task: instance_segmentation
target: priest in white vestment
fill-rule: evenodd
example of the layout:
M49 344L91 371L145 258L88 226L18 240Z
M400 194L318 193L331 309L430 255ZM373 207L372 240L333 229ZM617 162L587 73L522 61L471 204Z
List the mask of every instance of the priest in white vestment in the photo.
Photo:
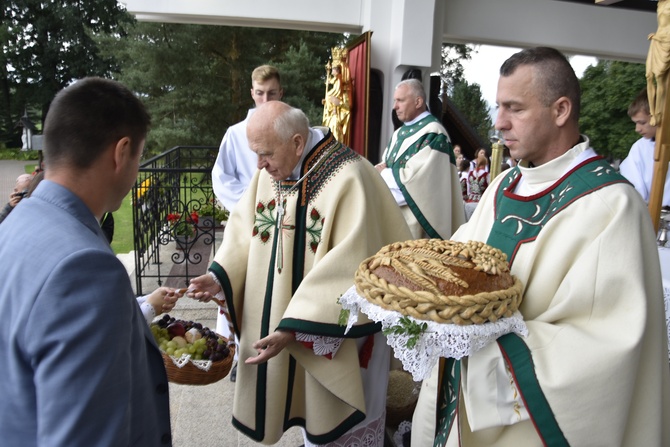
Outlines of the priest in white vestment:
M526 287L520 309L528 328L528 337L508 334L463 360L444 359L424 383L413 419L412 446L530 447L535 446L670 446L670 384L660 268L652 223L645 205L631 185L590 148L588 138L579 134L579 82L565 56L551 48L530 48L513 55L501 67L497 93L498 113L496 123L513 157L522 163L498 176L488 188L469 222L458 230L452 239L484 241L506 252L512 271Z
M460 183L451 142L446 131L438 119L427 110L425 93L421 82L416 79L406 79L397 85L394 94L394 109L403 125L395 131L389 144L382 155L382 162L376 166L401 209L414 238L433 238L448 239L455 230L466 221Z
M389 348L380 332L381 326L360 315L358 324L345 335L339 318L341 309L338 298L352 286L354 273L361 262L387 244L412 238L402 215L386 185L370 163L337 141L327 128L310 128L305 114L277 100L257 107L247 126L250 147L257 155L259 170L229 221L224 240L207 274L192 280L191 286L201 292L191 295L201 300L218 293L224 300L240 343L238 374L233 407L233 425L250 438L266 444L276 443L290 426L304 427L306 445L348 446L352 445L383 446L386 389L389 371Z
M247 123L255 108L248 110L247 116L244 120L229 127L223 137L212 173L212 186L214 194L219 202L231 213L244 193L257 170L256 161L256 156L249 147L246 132ZM251 97L256 107L273 100L281 100L283 93L279 71L272 65L261 65L253 70L251 76ZM220 312L217 318L216 332L227 338L233 337L229 324L223 312ZM234 364L230 377L230 381L236 381L237 364ZM236 350L235 361L237 361L238 355Z

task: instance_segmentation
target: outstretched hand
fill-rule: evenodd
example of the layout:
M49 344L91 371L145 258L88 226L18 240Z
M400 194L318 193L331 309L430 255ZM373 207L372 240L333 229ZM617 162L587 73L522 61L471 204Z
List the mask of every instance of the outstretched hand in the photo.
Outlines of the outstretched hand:
M190 292L186 295L201 302L209 302L215 295L221 291L220 287L209 274L205 274L198 277L191 279L189 287Z
M266 362L273 357L279 354L290 342L295 340L294 332L279 330L257 341L252 345L258 354L256 357L250 357L245 360L245 364L260 364Z
M166 287L159 287L147 297L147 302L153 306L156 315L169 312L175 307L177 300L183 295L178 290Z

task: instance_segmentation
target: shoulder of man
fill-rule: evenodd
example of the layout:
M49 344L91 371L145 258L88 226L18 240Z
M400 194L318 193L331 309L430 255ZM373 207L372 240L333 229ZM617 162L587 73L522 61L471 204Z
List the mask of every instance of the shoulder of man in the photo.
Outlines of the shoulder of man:
M423 127L432 131L436 133L440 133L449 136L444 126L437 117L431 114L424 118L425 123Z
M316 126L311 126L311 129L317 130L323 133L324 137L328 136L331 132L332 133L329 127L325 126L315 125Z

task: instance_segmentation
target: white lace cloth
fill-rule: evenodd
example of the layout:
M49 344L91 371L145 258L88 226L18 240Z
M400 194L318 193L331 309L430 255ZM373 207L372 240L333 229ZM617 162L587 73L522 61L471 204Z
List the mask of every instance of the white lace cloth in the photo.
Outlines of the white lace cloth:
M344 340L345 339L310 334L298 332L296 332L295 335L297 341L311 343L313 344L313 352L318 356L324 356L329 355L333 358Z
M193 364L194 366L203 371L209 371L212 364L212 360L197 360L192 358L190 354L184 354L178 358L173 356L169 356L172 361L178 368L182 368L189 363Z
M470 355L491 343L501 336L512 332L525 337L528 333L527 328L519 311L508 318L503 318L494 323L464 326L452 324L445 324L406 317L417 323L427 323L427 330L420 335L416 344L412 349L406 347L409 336L405 334L390 334L386 336L387 342L394 350L394 354L402 363L405 370L411 373L415 381L420 381L430 377L432 370L437 363L440 357L459 359ZM362 312L373 321L381 322L383 330L398 326L399 319L404 316L395 311L390 311L371 303L357 293L354 285L339 298L343 308L350 311L348 323L345 333L349 331L358 319L358 311Z
M303 430L304 447L384 447L385 429L384 431L385 411L381 417L364 426L352 431L346 433L336 440L327 444L314 444L307 440Z
M407 433L411 431L412 426L410 421L402 421L399 425L397 430L393 436L394 445L399 446L404 446L403 440L403 436Z

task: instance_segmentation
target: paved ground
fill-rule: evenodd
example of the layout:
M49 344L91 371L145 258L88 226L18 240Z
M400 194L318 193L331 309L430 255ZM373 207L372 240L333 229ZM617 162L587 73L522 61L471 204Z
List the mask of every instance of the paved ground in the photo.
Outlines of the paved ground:
M234 429L231 423L234 388L235 384L227 377L214 384L193 386L189 385L170 384L170 390L173 442L174 447L196 447L235 446L248 447L260 445L254 442ZM199 314L204 318L194 318L208 327L215 327L216 309L212 306L208 309L203 309L204 305L196 304L191 300L180 300L178 307L171 314L178 318L188 319ZM295 428L287 432L276 446L297 447L303 443L301 432ZM210 315L215 315L212 319L205 319Z
M235 384L226 377L218 382L208 385L182 385L170 383L170 391L173 443L174 447L226 447L230 446L249 447L262 445L251 440L237 431L231 424L233 399ZM212 328L216 327L217 307L212 303L202 303L186 298L181 298L171 313L175 318L199 322L205 326ZM303 443L301 431L296 428L287 431L276 447L297 447ZM132 256L120 256L120 258L132 258ZM130 262L129 270L135 268ZM154 288L147 286L148 291Z
M237 431L231 424L232 406L235 384L227 377L213 384L193 386L189 385L170 384L170 393L173 443L173 447L251 447L259 445ZM171 313L175 318L201 322L205 327L215 328L217 307L209 303L202 303L183 297ZM6 161L0 160L0 202L7 199L14 186L16 177L25 172L24 165L34 163L28 162ZM291 428L275 446L280 447L297 447L303 443L302 432L297 428ZM134 271L134 254L130 253L117 255L127 268L133 288L135 284ZM146 284L146 290L153 290L157 285ZM169 259L168 255L161 254L162 259Z
M259 445L237 431L231 424L232 404L235 384L225 377L217 383L200 386L170 384L170 393L173 439L173 447L250 447ZM200 303L186 298L180 300L171 314L177 318L197 321L208 327L216 327L216 308L214 304ZM25 166L34 162L0 160L0 203L4 206L14 186L16 178L25 171ZM302 444L302 433L294 428L285 434L276 447L296 447ZM133 253L119 255L119 259L123 262L129 272L133 287L135 283L134 274L134 262ZM147 290L153 290L154 287L147 286Z

